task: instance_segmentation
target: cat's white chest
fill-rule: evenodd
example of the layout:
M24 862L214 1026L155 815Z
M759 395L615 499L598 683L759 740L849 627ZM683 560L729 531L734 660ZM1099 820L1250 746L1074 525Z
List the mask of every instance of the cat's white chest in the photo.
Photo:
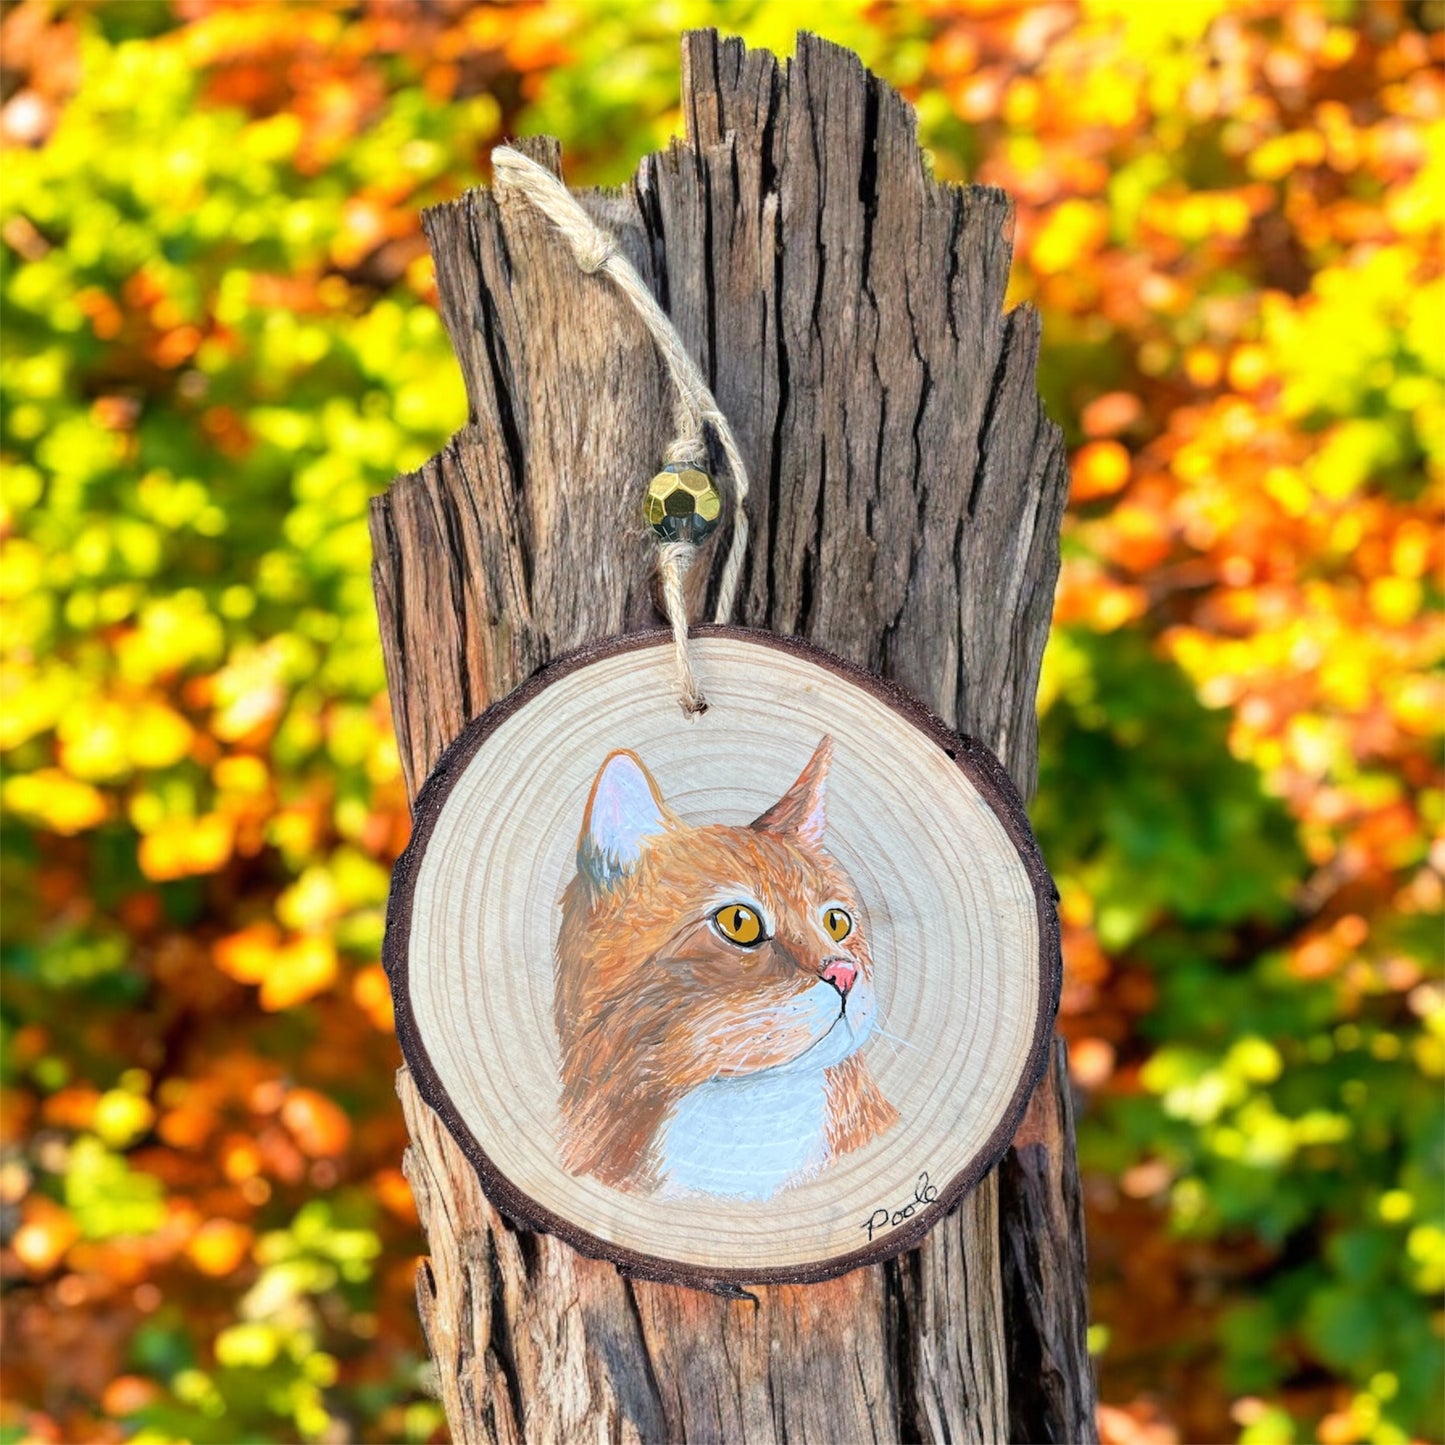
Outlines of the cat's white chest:
M711 1081L693 1089L674 1105L660 1128L657 1145L661 1194L701 1193L759 1200L771 1198L779 1189L819 1168L826 1160L826 1077L822 1070L776 1071L741 1079Z

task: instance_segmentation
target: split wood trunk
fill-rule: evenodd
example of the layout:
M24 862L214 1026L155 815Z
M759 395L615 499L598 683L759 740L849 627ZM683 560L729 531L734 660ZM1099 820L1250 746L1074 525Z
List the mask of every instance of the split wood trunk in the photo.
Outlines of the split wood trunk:
M1038 316L1002 308L1010 261L1010 203L996 189L939 185L925 171L911 109L846 51L804 35L790 64L704 31L683 41L684 141L643 162L630 186L580 197L656 291L731 419L751 471L749 552L736 622L805 638L902 684L942 718L993 748L1027 797L1036 772L1035 688L1049 620L1067 478L1061 439L1035 395ZM398 1083L412 1139L406 1165L432 1252L417 1278L421 1313L455 1441L1085 1441L1095 1438L1080 1203L1067 1077L1060 1044L1005 1162L912 1253L819 1285L760 1288L756 1305L629 1278L549 1237L515 1230L487 1203L467 1162L402 1070ZM444 451L373 502L374 580L400 753L412 793L464 724L554 656L606 637L657 625L653 544L638 523L639 496L672 432L673 405L664 371L640 322L606 282L583 274L525 200L475 191L426 215L444 314L469 392L470 421ZM712 600L726 528L691 572L695 616ZM556 168L556 144L534 140L523 148Z

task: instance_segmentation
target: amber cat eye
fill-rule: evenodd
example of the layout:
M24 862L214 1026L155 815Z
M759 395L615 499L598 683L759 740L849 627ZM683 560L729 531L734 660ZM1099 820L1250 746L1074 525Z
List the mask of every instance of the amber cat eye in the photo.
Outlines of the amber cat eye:
M750 907L740 904L729 904L717 910L713 916L714 923L725 937L741 946L750 947L764 940L762 922L757 912Z
M835 941L842 941L852 932L853 921L848 912L838 907L830 907L824 911L823 922L825 929Z

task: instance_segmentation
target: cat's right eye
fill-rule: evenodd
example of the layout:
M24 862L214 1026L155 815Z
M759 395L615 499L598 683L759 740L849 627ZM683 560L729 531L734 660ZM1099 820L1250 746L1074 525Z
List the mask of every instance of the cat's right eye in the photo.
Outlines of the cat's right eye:
M764 941L762 921L757 911L747 905L734 903L723 906L712 915L713 922L725 938L743 947L750 947Z

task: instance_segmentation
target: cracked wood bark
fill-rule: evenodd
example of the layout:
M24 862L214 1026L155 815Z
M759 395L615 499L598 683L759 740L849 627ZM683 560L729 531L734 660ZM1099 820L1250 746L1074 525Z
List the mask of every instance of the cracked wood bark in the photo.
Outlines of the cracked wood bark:
M1061 439L1036 397L1037 316L1001 310L1010 260L1008 199L997 190L940 185L926 174L908 106L845 51L804 35L790 64L702 31L683 42L685 140L643 162L629 187L581 197L658 293L731 418L752 473L751 542L737 622L802 636L901 683L947 721L992 746L1027 797L1036 773L1035 692L1057 568L1057 534L1067 486ZM455 1440L1084 1441L1095 1435L1076 1164L1062 1045L1006 1161L914 1252L820 1285L763 1288L757 1306L626 1278L551 1238L514 1230L486 1203L466 1162L402 1070L398 1082L412 1141L406 1163L432 1253L418 1272L419 1305ZM398 742L412 792L463 725L550 658L590 641L656 624L652 547L635 520L640 490L669 436L672 405L664 373L640 324L608 286L581 274L526 203L477 191L426 215L444 315L467 384L471 420L442 453L373 502L374 579ZM689 578L699 608L717 581L716 540ZM556 167L555 144L533 140L526 149Z

